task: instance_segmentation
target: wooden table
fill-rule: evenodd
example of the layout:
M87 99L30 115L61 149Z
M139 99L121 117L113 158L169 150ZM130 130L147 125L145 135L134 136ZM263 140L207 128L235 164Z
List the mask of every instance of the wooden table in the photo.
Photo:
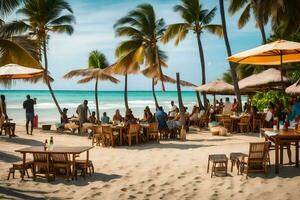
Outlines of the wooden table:
M34 153L39 153L48 154L47 159L47 173L46 175L49 181L49 176L50 160L49 158L51 154L68 154L72 155L72 160L73 164L72 175L73 178L76 177L76 168L75 161L76 155L80 154L84 152L87 152L86 157L86 163L88 167L89 159L89 150L93 148L93 146L80 146L68 147L64 147L54 146L53 150L44 150L44 146L31 146L33 147L28 147L17 150L15 151L20 153L23 154L23 168L24 168L21 174L22 181L23 179L24 181L25 172L24 174L25 170L26 154L29 153L33 154Z
M237 127L241 117L242 116L230 115L231 123L231 128L233 133L237 133L238 132L238 128Z
M299 148L300 134L296 133L294 129L285 130L281 129L278 131L273 131L273 129L271 128L261 128L261 133L265 138L266 141L270 141L274 143L275 145L275 173L279 173L279 149L280 147L280 152L281 156L280 161L281 165L283 161L282 152L283 154L283 149L282 144L287 143L295 143L295 165L298 169L299 165ZM275 132L279 134L274 136L269 136L266 134L265 133L266 131Z
M119 135L120 145L124 144L123 143L123 138L126 133L127 129L125 126L126 125L110 125L114 131L118 131L119 133Z

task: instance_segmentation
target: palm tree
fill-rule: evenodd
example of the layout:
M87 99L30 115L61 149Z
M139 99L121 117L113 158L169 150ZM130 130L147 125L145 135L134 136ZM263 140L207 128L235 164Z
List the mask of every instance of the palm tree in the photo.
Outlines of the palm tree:
M0 0L0 50L1 54L0 59L0 66L3 66L7 64L13 63L28 67L39 68L41 67L38 59L37 48L37 44L35 41L28 39L26 35L24 36L16 35L15 33L7 32L5 28L7 23L3 19L10 14L16 7L20 5L21 1L19 0L9 0L11 1L4 0Z
M141 63L155 71L158 71L160 77L163 77L162 66L166 66L163 61L164 57L158 46L158 42L162 36L165 30L165 21L161 18L157 19L154 9L151 4L141 4L131 11L124 17L123 17L116 22L114 26L116 33L117 37L125 36L129 39L120 43L116 50L117 61L114 67L114 73L121 74L125 75L125 87L124 92L125 106L127 111L129 109L128 105L127 88L127 78L128 74L140 72L139 71ZM165 90L163 78L162 80L162 90Z
M96 50L90 53L88 61L88 68L91 69L103 69L109 66L108 62L104 54ZM98 100L98 84L99 78L95 77L96 81L95 82L95 95L96 107L97 117L99 121L100 119L99 109Z
M226 21L225 16L224 8L224 4L223 0L219 0L220 11L222 24L223 31L225 44L226 46L228 57L232 55L231 49L227 33ZM231 74L231 76L233 83L235 91L236 96L239 103L240 110L242 110L240 88L239 90L238 80L236 72L235 66L233 63L229 62Z
M90 53L88 61L88 68L86 69L82 69L74 70L66 74L64 77L65 78L69 79L74 77L75 76L81 76L84 78L80 80L79 79L78 83L86 83L95 80L95 96L96 108L97 118L100 122L99 104L98 97L98 89L99 81L101 80L105 81L105 80L109 81L113 83L117 83L120 81L109 74L109 73L104 70L108 68L108 63L104 54L96 50Z
M266 6L266 0L230 0L229 11L230 14L232 15L243 9L241 16L239 17L238 26L239 28L243 28L250 19L251 15L251 11L252 12L254 16L256 21L256 25L260 30L263 44L266 44L267 41L264 26L267 24L269 16L269 6Z
M69 3L64 0L26 0L24 3L24 7L21 8L16 12L22 14L25 18L21 21L15 21L8 25L7 30L11 30L15 31L24 32L29 31L31 36L35 38L41 45L42 52L44 61L45 75L45 80L55 104L59 112L62 113L62 111L58 103L51 86L49 79L47 75L48 71L48 67L47 46L49 42L50 33L66 33L70 35L73 33L73 28L72 24L76 21L73 15L72 16L73 11ZM71 14L64 14L64 12L68 12Z
M199 0L181 0L181 5L176 5L173 10L180 13L182 18L184 21L180 23L169 25L161 41L166 44L170 39L176 38L175 43L176 47L182 40L184 40L188 33L191 32L195 33L198 45L199 52L201 65L202 77L202 84L204 85L206 82L205 66L205 62L204 53L201 40L201 36L204 31L207 31L216 35L221 36L223 35L222 26L215 24L210 24L215 15L216 7L211 10L203 9L202 5L199 2ZM204 102L206 107L207 103L206 99L206 95L207 94L203 93Z

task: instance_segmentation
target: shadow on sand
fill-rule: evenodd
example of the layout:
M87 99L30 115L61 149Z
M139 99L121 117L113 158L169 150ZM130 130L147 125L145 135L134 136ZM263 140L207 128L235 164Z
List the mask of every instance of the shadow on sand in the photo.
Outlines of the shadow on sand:
M28 191L26 191L21 190L7 187L4 187L0 186L0 194L3 195L5 195L4 199L20 199L41 200L46 198L32 196L24 193L25 193ZM29 191L28 192L33 193L39 193L41 194L43 192L37 191ZM0 197L1 199L1 196Z
M293 165L286 165L280 166L279 171L280 169L279 174L276 174L275 171L275 166L273 165L271 165L271 169L270 167L266 176L264 173L249 173L249 175L248 176L252 178L258 177L264 179L271 179L279 177L282 178L292 178L298 176L300 176L300 168L297 168Z
M10 138L6 137L0 137L0 141L11 143L19 144L23 145L34 146L39 146L43 145L43 142L32 139L29 139L17 137Z
M11 154L7 152L0 151L0 161L2 161L8 163L12 163L17 162L22 160L21 157L19 157L15 155Z

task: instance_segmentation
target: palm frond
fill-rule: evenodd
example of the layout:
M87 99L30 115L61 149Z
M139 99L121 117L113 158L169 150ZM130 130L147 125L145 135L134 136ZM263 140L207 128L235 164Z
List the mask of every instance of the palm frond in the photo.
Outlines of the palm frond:
M94 68L98 68L103 69L109 66L108 62L104 54L99 51L95 50L91 52L90 52L88 60L88 66L90 69Z
M215 16L217 8L215 6L214 8L207 12L205 16L204 15L201 21L201 22L203 25L207 25L210 24L210 23Z
M48 24L57 25L68 24L75 23L76 20L75 19L74 15L62 15L64 16L60 16L59 18L53 20Z
M137 49L141 46L142 46L143 41L142 40L138 40L132 39L134 40L129 40L121 42L116 49L115 54L117 58L121 57L125 55L129 52L133 51Z
M230 0L229 5L229 9L228 9L230 14L232 15L239 11L241 9L245 6L245 4L249 3L249 0Z
M223 37L223 29L222 25L210 24L203 27L203 28L211 33L216 35L220 37Z
M74 31L74 29L72 25L52 25L54 26L50 26L49 29L50 30L53 32L60 33L65 33L69 35L72 35Z
M165 33L161 39L161 42L165 44L166 43L170 41L171 39L176 38L175 44L176 46L183 40L184 40L188 32L190 27L189 24L185 23L176 23L178 24L173 24L168 26L167 31L166 29Z
M9 15L12 11L14 11L15 8L20 5L21 1L19 0L0 0L0 16L4 17L5 16Z
M238 22L238 26L239 28L243 28L247 22L248 22L250 18L250 14L251 4L248 4L247 6L243 11L240 17Z
M30 30L30 25L27 24L23 21L12 21L12 22L4 24L0 29L0 35L3 37L10 37L16 35L22 34Z

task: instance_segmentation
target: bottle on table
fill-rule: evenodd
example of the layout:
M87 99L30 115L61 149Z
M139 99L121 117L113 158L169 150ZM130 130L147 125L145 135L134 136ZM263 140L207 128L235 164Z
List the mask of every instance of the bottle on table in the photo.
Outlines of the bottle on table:
M290 126L288 117L286 114L284 125L284 129L287 130L288 130L289 125Z
M51 136L50 139L50 143L49 150L53 150L54 141L53 140L53 136Z
M48 148L48 141L49 140L45 139L44 148L45 152Z

